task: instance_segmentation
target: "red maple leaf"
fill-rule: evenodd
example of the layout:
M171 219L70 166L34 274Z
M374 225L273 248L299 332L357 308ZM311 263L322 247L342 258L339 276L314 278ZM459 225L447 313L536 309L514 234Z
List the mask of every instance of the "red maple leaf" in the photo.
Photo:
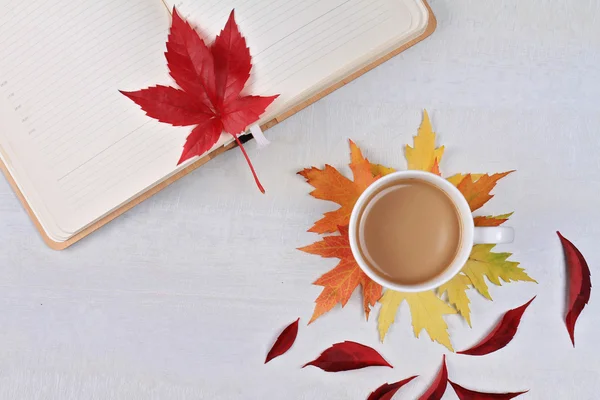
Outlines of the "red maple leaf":
M187 139L178 165L195 156L204 154L216 143L223 131L232 135L241 149L248 163L259 189L264 192L252 165L238 137L252 123L256 121L265 110L278 96L263 97L240 94L250 76L251 58L245 39L241 34L234 18L233 10L224 28L209 48L200 35L188 22L181 18L174 7L171 28L167 43L166 59L171 76L180 88L159 85L134 92L121 92L141 107L147 115L161 122L177 126L195 126Z

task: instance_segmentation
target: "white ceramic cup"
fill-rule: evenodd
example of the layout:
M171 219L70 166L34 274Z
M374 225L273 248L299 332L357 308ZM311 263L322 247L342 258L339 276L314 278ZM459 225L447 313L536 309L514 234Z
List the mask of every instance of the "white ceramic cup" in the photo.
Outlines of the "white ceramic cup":
M372 184L364 191L357 201L351 214L349 225L349 235L351 250L359 266L372 280L389 289L406 292L419 292L433 289L445 283L454 277L463 267L467 261L474 244L490 244L509 243L514 240L514 229L507 227L475 227L473 217L468 202L457 188L446 180L434 174L428 172L411 170L392 173L383 177ZM434 185L448 195L458 212L461 225L460 246L454 259L441 274L426 282L410 285L399 284L386 279L374 271L370 265L365 261L359 249L358 243L362 234L359 218L361 211L365 208L366 204L382 186L390 186L394 181L413 179L427 182Z

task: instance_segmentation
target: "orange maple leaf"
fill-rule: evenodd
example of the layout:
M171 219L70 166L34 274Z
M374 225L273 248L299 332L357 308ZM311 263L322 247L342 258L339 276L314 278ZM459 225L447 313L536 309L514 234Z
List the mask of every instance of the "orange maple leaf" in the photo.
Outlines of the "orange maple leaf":
M310 185L316 189L309 194L318 199L332 201L342 206L334 211L325 213L323 218L315 223L313 227L309 229L309 232L321 233L331 233L337 231L338 226L345 226L349 224L349 220L352 209L358 198L367 187L376 180L380 176L373 176L371 169L371 165L368 160L364 158L360 150L353 141L350 140L351 158L351 162L349 165L353 173L354 181L352 181L341 174L332 166L326 164L323 170L314 167L305 169L297 173L304 177Z
M432 173L436 175L441 176L441 173L439 167L439 160L436 158L434 161L434 163L430 171Z
M478 216L474 218L474 222L475 226L484 227L499 226L506 222L513 213L509 213L501 215L493 216Z
M484 174L477 179L473 179L472 175L468 174L458 183L457 187L461 192L468 202L471 210L474 211L480 208L494 196L489 193L495 186L498 180L515 171L506 171L508 172L498 173L492 175Z
M348 227L338 227L340 236L326 236L320 241L308 246L299 248L299 250L326 258L339 258L340 261L337 266L316 280L313 284L324 287L323 291L316 300L315 310L309 324L325 313L331 310L339 302L344 308L357 286L361 285L363 294L363 305L367 320L371 309L382 295L382 287L373 281L360 269L351 252L348 234Z

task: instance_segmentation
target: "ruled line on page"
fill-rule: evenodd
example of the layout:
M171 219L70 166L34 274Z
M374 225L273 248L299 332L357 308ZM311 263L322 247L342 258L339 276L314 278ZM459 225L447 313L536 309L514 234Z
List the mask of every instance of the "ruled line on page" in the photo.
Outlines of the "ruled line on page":
M94 180L83 185L79 185L75 190L69 192L73 199L73 204L76 205L84 201L90 197L95 197L101 187L103 191L108 190L112 187L121 183L127 178L136 172L148 167L143 161L149 158L155 160L159 157L166 157L164 150L164 146L159 145L152 148L143 148L132 154L129 159L131 161L127 167L122 164L118 165L120 173L117 175L112 175L106 174L99 176ZM170 140L163 138L163 144L167 144ZM125 162L126 160L121 160Z
M313 20L308 21L303 25L297 29L283 37L279 41L275 42L254 56L253 57L254 62L263 59L259 56L269 54L268 50L275 48L277 44L284 42L289 38L294 37L292 41L287 43L288 46L295 41L301 40L301 36L296 34L302 32L306 28L310 27L315 22L324 18L326 20L331 19L335 16L331 15L345 4L349 3L351 0L345 2L333 8L318 18ZM294 51L294 48L288 48L287 51L282 53L278 52L277 55L279 58L283 58L287 54ZM319 32L309 37L304 37L304 42L318 36Z
M315 47L323 44L323 38L325 38L333 36L333 41L337 41L341 37L345 37L349 31L353 29L355 22L368 16L362 13L372 6L369 4L360 3L350 4L347 2L341 5L340 16L336 15L332 18L328 18L329 13L318 19L312 21L302 29L296 31L285 39L276 43L271 47L272 51L266 54L263 51L256 56L256 64L261 65L265 65L261 72L261 76L267 76L262 80L271 79L271 74L281 69L287 70L296 59L305 57L307 49L310 49L310 54L314 53ZM256 82L257 76L253 75L248 84L252 85ZM317 32L310 36L310 32ZM376 4L381 2L373 2Z
M273 75L269 82L265 82L263 85L256 88L257 93L268 93L276 89L278 85L299 72L305 67L325 57L328 53L337 49L375 27L374 23L378 22L382 22L390 17L385 18L385 12L379 12L366 21L352 28L355 34L350 35L347 40L341 43L335 40L330 41L323 44L316 49L317 51L312 52L310 58L304 58L299 60L294 64L287 63L282 66L285 68L278 68L277 73Z
M157 130L155 121L149 121L143 126L128 135L118 142L111 146L111 151L106 151L87 160L81 168L72 171L66 178L61 181L61 186L70 193L75 187L88 185L89 182L97 180L98 176L104 175L102 174L119 176L118 172L120 167L126 168L134 164L131 155L141 149L160 148L165 149L164 145L172 140L172 135L164 134L165 129L161 127ZM150 161L151 157L149 155L145 161ZM97 190L101 191L103 190L100 186Z
M162 6L146 0L107 0L100 2L73 2L69 0L53 0L51 7L46 0L5 0L0 12L0 94L9 98L23 124L26 136L10 135L11 140L27 143L35 161L32 166L25 166L34 178L40 168L55 176L56 182L46 182L47 186L54 186L69 199L74 192L88 190L107 204L125 200L133 195L132 188L136 185L152 185L159 176L169 174L175 167L174 163L158 167L152 160L158 150L168 155L181 148L181 135L165 135L165 128L148 128L149 120L134 108L114 107L119 102L126 103L118 89L125 89L123 82L142 86L144 77L152 83L166 71L163 53L168 30L168 15ZM123 192L106 192L104 187L94 187L93 183L108 178L122 181ZM154 173L145 173L143 163L152 163ZM138 171L132 175L119 172L120 167ZM141 162L143 169L130 168L132 162ZM127 190L127 179L135 183Z
M151 122L149 120L148 122L134 130L130 132L98 153L94 156L88 159L71 170L66 173L58 179L59 182L63 180L73 173L78 170L104 153L108 150L127 138L128 137L133 134L137 131L145 126Z

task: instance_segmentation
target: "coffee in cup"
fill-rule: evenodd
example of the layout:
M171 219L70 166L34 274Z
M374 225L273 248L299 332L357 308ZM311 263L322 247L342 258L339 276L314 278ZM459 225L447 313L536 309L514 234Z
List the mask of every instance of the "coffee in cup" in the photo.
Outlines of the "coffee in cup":
M424 283L438 276L452 263L458 252L461 240L461 230L459 213L449 196L435 185L419 179L400 179L380 188L367 200L359 216L357 232L360 253L371 269L386 279L399 284L412 285Z
M431 173L422 171L403 171L389 174L370 185L357 200L350 217L349 236L352 253L359 266L373 280L385 287L399 291L416 292L432 289L452 279L464 266L475 243L511 243L515 234L511 227L474 227L474 222L468 202L457 188L445 179Z

